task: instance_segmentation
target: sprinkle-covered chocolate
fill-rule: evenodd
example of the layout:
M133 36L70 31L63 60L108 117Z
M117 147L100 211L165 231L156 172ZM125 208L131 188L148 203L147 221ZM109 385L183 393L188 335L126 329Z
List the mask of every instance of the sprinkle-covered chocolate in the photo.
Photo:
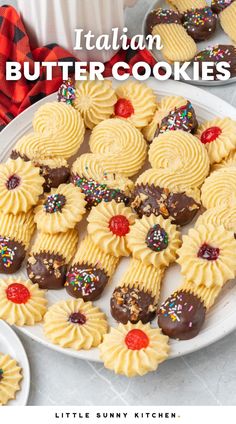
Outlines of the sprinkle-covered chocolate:
M25 247L20 243L16 241L9 238L3 237L0 236L0 273L8 274L12 274L18 271L20 268L25 257L26 253Z
M211 7L212 11L217 14L221 13L222 11L232 4L235 0L212 0Z
M189 292L183 291L176 291L162 304L158 313L158 324L162 331L171 338L182 340L187 340L197 336L205 320L206 308L200 298Z
M85 177L81 177L77 175L72 175L71 181L75 185L81 189L85 196L85 199L87 203L87 209L90 210L94 206L96 206L103 201L108 202L114 200L119 203L123 202L127 207L130 203L130 197L123 192L119 189L112 189L108 187L105 183L100 184L92 179L86 179Z
M48 252L40 252L29 257L27 263L27 272L29 277L33 283L38 283L40 288L45 289L59 289L63 288L66 280L67 267L64 259L61 255L51 254Z
M65 286L67 291L70 296L77 298L83 298L84 301L93 301L99 298L108 282L109 278L105 271L97 266L92 265L87 263L81 264L75 264L70 267L67 274Z
M148 16L147 15L146 26L146 33L148 34L152 34L152 32L155 26L161 24L178 24L182 25L181 19L181 15L177 12L173 10L169 9L163 9L159 8L150 12Z
M154 137L157 137L158 135L167 131L181 130L186 132L195 133L198 127L198 123L194 109L191 103L187 101L186 105L176 108L172 111L165 117L162 120L155 133Z
M182 16L183 25L190 36L196 41L202 41L206 40L211 37L214 33L216 29L217 17L213 12L210 7L205 7L205 8L189 10L185 12Z
M170 218L174 224L183 226L191 222L201 206L193 198L188 196L185 192L177 193L172 193L169 189L147 184L141 184L136 186L134 194L134 200L131 205L140 218L144 215L149 217L152 213L156 216L162 215L165 218Z
M50 195L49 195L44 203L44 209L46 213L51 213L49 214L60 212L62 212L63 206L65 206L66 202L66 200L65 196L58 193Z
M202 76L202 63L210 62L214 62L213 71L214 80L218 80L217 75L220 73L217 69L217 64L221 62L227 62L231 67L227 68L231 75L231 78L236 76L236 48L232 45L223 45L219 45L211 46L200 52L194 57L193 62L199 62L199 66L200 76Z
M144 324L151 321L155 318L157 307L156 303L153 296L148 292L146 292L135 287L124 287L118 287L115 289L111 298L110 307L111 305L111 314L115 320L121 323L125 324L129 321L133 323L136 323L141 320Z
M148 247L149 248L155 252L158 252L166 249L168 245L168 235L164 229L158 224L156 224L149 230L146 238L146 243Z
M67 81L63 81L63 82L58 91L58 95L57 96L58 102L63 102L67 104L72 105L72 104L76 97L75 92L75 87L72 79L70 77Z

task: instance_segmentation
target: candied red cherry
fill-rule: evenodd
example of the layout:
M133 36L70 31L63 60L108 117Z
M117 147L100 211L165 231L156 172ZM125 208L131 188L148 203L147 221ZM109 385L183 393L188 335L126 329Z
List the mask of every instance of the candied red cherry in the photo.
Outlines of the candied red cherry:
M86 319L85 315L79 312L75 312L71 314L69 318L69 321L74 324L84 325L86 323Z
M214 141L220 136L222 132L221 128L214 126L216 127L211 127L207 129L202 133L201 137L201 141L203 144L207 144L212 142Z
M30 298L30 293L27 287L26 287L22 284L18 283L14 283L10 285L7 287L6 292L7 299L14 303L19 304L26 304L27 302Z
M198 252L198 257L204 259L211 261L216 260L217 260L219 256L220 250L221 249L217 248L211 246L206 243L204 243L200 248Z
M129 223L128 219L125 216L121 215L116 215L110 219L109 226L110 231L115 235L122 237L129 233L130 230Z
M115 116L118 116L124 118L128 118L134 114L134 108L130 100L120 98L115 105Z
M130 331L129 331L126 336L125 338L125 342L128 348L128 349L135 350L140 350L148 347L149 343L149 339L145 332L139 329L134 329Z

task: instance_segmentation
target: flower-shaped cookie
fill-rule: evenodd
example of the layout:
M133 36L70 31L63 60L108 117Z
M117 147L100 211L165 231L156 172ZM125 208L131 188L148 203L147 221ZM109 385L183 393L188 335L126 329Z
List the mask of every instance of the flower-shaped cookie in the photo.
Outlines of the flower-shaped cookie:
M16 392L20 390L20 382L22 378L21 369L14 358L13 360L9 355L5 355L0 353L0 406L6 404L10 400L15 399Z
M211 164L221 162L221 160L228 156L231 151L236 148L236 122L229 118L215 118L214 120L205 122L199 127L196 135L205 146L208 152L209 158Z
M9 159L6 163L0 165L0 209L5 213L11 213L15 215L21 212L27 212L33 205L37 204L39 196L43 193L44 178L40 176L40 170L33 166L31 162L26 162L20 158L16 160Z
M132 377L138 375L142 376L151 371L155 371L160 363L167 359L169 350L168 337L163 335L160 329L155 328L151 328L150 324L143 325L140 321L136 324L127 323L127 325L119 324L117 328L111 328L111 332L104 336L104 340L99 347L100 352L100 356L104 363L105 367L113 371L117 374L122 374L128 377Z
M44 232L52 234L59 232L65 232L69 229L74 228L77 223L81 221L82 217L85 212L85 207L86 203L83 195L80 189L72 184L62 184L57 189L53 189L40 203L40 205L35 208L35 220L38 229Z
M143 216L141 220L137 220L130 230L130 232L127 237L128 241L128 245L134 258L140 259L145 265L152 265L156 267L163 266L167 266L172 262L174 262L177 256L176 253L181 244L180 233L177 231L176 226L171 223L170 219L165 219L161 216L157 217L153 214L149 217Z
M24 280L10 278L6 280L0 279L0 319L7 321L11 325L15 324L20 326L27 325L33 325L37 322L41 321L46 311L47 300L46 300L44 291L39 289L37 284L32 284L30 280L26 281Z
M135 218L135 214L133 214L131 208L125 207L121 204L117 204L114 200L109 203L100 203L97 207L92 209L88 217L88 225L87 230L93 241L97 245L105 252L117 257L124 256L128 256L130 252L127 245L127 236L130 231L130 227L134 224Z
M53 343L65 348L72 348L78 350L83 349L88 350L99 345L101 343L103 336L108 331L108 326L105 314L90 302L85 302L81 299L73 300L60 301L50 307L45 316L44 329L45 336Z
M213 285L222 286L226 281L235 277L236 271L236 241L234 237L234 233L226 230L223 225L216 227L212 225L201 225L196 228L198 229L192 228L187 235L183 236L183 246L178 250L179 257L177 261L181 267L181 272L187 281L191 281L198 286L202 284L208 287L215 286Z

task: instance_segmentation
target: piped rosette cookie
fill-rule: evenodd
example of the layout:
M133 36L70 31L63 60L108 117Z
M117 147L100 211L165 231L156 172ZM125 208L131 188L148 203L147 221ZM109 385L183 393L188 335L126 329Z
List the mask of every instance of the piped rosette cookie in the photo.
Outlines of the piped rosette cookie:
M77 223L81 221L85 211L85 207L86 203L83 194L80 189L72 184L62 184L56 189L52 189L50 193L44 196L37 207L35 209L35 221L37 225L37 229L46 233L53 234L66 231L75 227Z
M0 406L5 405L11 400L15 399L16 394L20 389L20 383L22 379L22 370L16 360L12 358L8 355L0 353Z
M149 124L153 117L157 107L157 103L156 96L152 89L145 84L133 81L129 81L125 83L120 85L116 89L117 101L114 108L114 116L118 118L122 118L130 122L137 128L141 130Z
M32 207L38 203L39 197L43 192L44 179L40 175L39 169L34 167L32 163L30 162L25 163L20 157L16 160L9 159L6 163L0 165L0 208L3 213L16 215L21 212L27 213Z
M229 155L231 151L235 150L236 146L236 122L230 118L215 118L214 120L205 122L201 125L199 127L196 135L207 150L211 164L218 163L220 162Z
M76 251L79 237L77 229L72 229L63 233L49 234L41 232L38 235L31 249L27 264L27 270L28 276L32 282L38 284L41 289L59 289L63 288L66 280L67 267L74 256Z
M82 299L71 299L64 301L59 301L50 307L44 318L44 334L51 342L64 348L71 348L77 350L88 350L99 345L102 341L104 334L106 334L108 330L108 325L106 317L104 313L90 302L85 303Z
M47 306L47 302L44 290L40 290L37 284L33 284L30 280L26 280L11 278L6 279L0 279L0 318L6 321L11 325L16 325L20 326L29 325L31 326L38 322L42 321L43 317L46 312Z
M79 187L85 196L86 203L86 207L88 210L104 201L106 203L114 200L118 203L124 203L126 207L130 204L131 200L134 183L128 178L113 172L107 172L103 164L103 160L102 156L90 153L79 156L72 166L71 173L71 181L75 186Z
M212 7L213 12L217 14L219 17L221 26L225 33L235 42L236 42L236 28L235 24L236 18L236 5L235 0L212 0L211 9Z
M160 36L163 44L162 54L167 61L171 63L177 61L183 62L191 60L197 52L197 48L196 44L192 38L190 37L185 29L182 25L181 14L175 11L170 9L165 9L159 8L150 12L147 18L146 23L146 30L147 34L156 35Z
M220 44L208 47L195 55L193 62L198 62L199 66L200 76L203 77L203 64L209 62L213 62L214 64L213 68L212 68L214 80L219 80L218 76L220 74L217 68L217 65L222 62L227 62L229 66L228 70L230 73L231 78L236 76L236 49L234 45L227 45Z
M99 345L100 357L104 363L105 368L113 371L117 374L121 374L128 377L141 376L157 369L160 363L166 360L169 352L168 337L164 336L160 330L156 328L151 328L150 324L144 325L140 322L134 325L129 322L126 325L120 324L115 328L111 328L110 332L104 336L103 342Z
M236 167L236 150L232 150L228 156L224 158L221 162L217 163L214 163L211 167L211 171L215 171L223 168L230 167Z
M200 215L196 223L195 224L195 228L196 228L201 225L213 225L216 227L221 226L223 225L226 230L229 231L233 231L236 238L236 204L232 204L230 207L226 206L220 206L206 210L202 215Z
M30 242L32 236L35 229L34 216L32 211L25 213L20 213L16 215L10 214L6 214L0 213L0 273L7 274L13 274L19 270L25 258Z
M236 203L236 187L235 183L236 179L236 167L225 167L211 173L211 174L205 181L202 187L201 192L201 198L203 206L208 209L220 206L230 207Z

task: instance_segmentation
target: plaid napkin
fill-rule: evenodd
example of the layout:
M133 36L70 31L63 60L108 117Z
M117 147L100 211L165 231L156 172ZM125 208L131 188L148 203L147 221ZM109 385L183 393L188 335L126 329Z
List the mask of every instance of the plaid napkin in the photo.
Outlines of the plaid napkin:
M34 61L43 62L57 61L74 62L77 60L68 52L56 44L52 44L31 50L30 41L22 21L19 15L13 7L9 6L2 6L0 9L0 131L16 116L32 104L54 92L57 91L62 82L62 73L60 67L54 67L52 81L45 80L45 71L41 69L40 78L33 82L29 82L23 77L18 81L6 81L5 70L7 61L16 61L22 63L29 62L29 67L33 70ZM147 50L139 51L133 51L130 49L127 51L119 51L105 66L104 76L107 77L111 76L112 65L119 61L124 61L130 65L130 74L132 74L132 68L135 63L143 60L153 66L156 62Z

